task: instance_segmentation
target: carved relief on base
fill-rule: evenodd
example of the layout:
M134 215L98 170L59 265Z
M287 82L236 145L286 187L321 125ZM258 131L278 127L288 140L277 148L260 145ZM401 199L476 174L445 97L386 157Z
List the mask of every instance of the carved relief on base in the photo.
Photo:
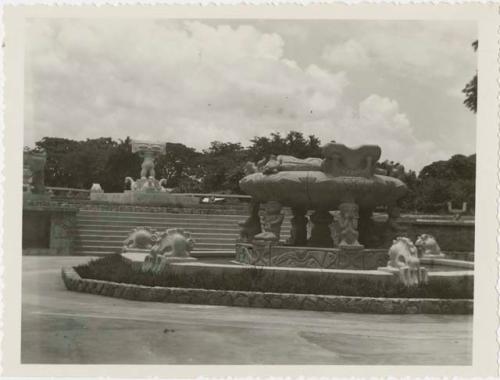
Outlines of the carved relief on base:
M236 251L236 260L245 264L284 267L307 268L342 269L358 269L369 270L376 269L387 261L387 252L384 250L364 250L358 251L339 249L334 249L324 250L304 247L298 248L272 245L268 243L261 242L258 244L237 244Z
M246 264L260 266L269 266L269 260L271 248L271 243L264 241L254 241L254 244L246 244L236 243L236 260L241 263Z

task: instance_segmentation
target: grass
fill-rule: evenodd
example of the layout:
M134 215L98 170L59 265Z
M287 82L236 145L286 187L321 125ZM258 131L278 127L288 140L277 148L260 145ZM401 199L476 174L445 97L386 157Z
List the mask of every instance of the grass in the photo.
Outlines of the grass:
M447 281L434 281L430 284L409 288L402 284L396 285L381 281L377 282L363 278L343 278L333 279L324 275L310 274L299 276L288 274L278 278L271 275L264 275L264 271L258 268L247 270L239 274L223 273L217 275L207 270L188 275L184 275L168 271L158 274L134 270L131 264L122 258L119 253L94 260L86 264L75 267L76 272L83 278L150 286L190 288L286 293L355 296L394 298L429 298L452 299L473 299L472 287L464 281L456 286Z

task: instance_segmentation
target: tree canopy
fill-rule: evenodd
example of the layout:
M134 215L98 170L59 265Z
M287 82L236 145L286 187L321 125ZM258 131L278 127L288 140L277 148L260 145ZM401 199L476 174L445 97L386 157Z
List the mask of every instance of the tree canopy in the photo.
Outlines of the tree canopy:
M465 95L464 105L474 113L478 112L477 111L477 101L478 81L477 83L478 78L477 71L474 76L466 85L462 91ZM471 44L475 52L478 48L478 39Z
M215 141L210 144L209 148L201 152L179 143L166 143L166 152L156 159L156 178L165 178L168 187L181 192L241 193L238 183L244 175L244 164L249 161L255 162L272 154L281 154L292 155L300 158L313 157L321 157L321 141L314 135L305 136L301 132L292 131L287 134L272 133L268 136L255 137L247 148L238 143ZM142 160L139 154L131 152L131 141L129 137L116 141L110 138L89 139L82 141L59 138L46 137L36 143L34 149L47 152L47 161L45 169L46 186L54 186L89 189L93 183L100 183L105 192L120 192L124 190L124 179L128 176L135 178L139 174ZM420 211L429 212L446 210L446 202L451 201L460 206L463 201L473 208L475 203L475 156L454 155L449 160L433 162L423 168L418 174L413 171L407 171L400 165L391 161L380 162L378 166L404 181L409 189L408 194L401 201L401 207L408 211Z

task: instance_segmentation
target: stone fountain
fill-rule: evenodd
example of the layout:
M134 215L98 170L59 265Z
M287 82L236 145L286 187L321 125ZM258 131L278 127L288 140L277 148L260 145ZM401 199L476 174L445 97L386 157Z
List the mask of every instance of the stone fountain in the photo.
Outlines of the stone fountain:
M299 159L292 156L271 156L267 163L247 164L246 169L247 174L240 182L240 188L252 197L249 217L241 224L241 237L237 247L237 261L254 265L299 266L327 268L342 268L375 269L387 262L387 249L374 249L368 246L377 233L372 220L372 213L376 207L385 206L388 213L387 229L397 228L396 220L399 215L397 202L407 191L406 185L400 180L383 174L375 166L381 155L381 147L374 145L365 145L355 148L350 148L332 141L322 148L324 158ZM291 237L283 244L281 240L281 226L284 220L283 207L291 207ZM307 228L309 222L313 225L308 235ZM338 215L335 221L332 212L336 210ZM310 219L306 216L311 211ZM338 235L336 240L331 235Z
M138 153L143 160L141 167L140 177L135 180L131 177L125 177L125 184L131 187L122 193L107 193L102 190L99 184L93 184L90 193L90 200L103 203L128 204L135 205L174 206L186 206L197 205L199 202L198 198L189 195L168 193L164 186L167 182L163 178L159 180L156 178L155 163L156 158L165 152L165 144L160 142L154 142L138 140L131 140L132 153Z
M132 153L138 153L142 159L140 178L134 181L132 177L126 177L125 182L130 184L130 191L153 192L165 191L162 185L165 181L164 179L158 180L155 177L155 159L161 154L165 153L165 144L159 143L135 140L131 140L131 145Z

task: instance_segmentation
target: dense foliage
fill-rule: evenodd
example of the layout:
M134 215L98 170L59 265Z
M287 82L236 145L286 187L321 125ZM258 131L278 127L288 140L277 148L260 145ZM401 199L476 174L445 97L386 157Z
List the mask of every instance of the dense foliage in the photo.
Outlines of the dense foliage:
M300 158L311 157L321 157L321 141L313 135L306 137L301 133L293 131L284 136L274 132L270 136L254 137L249 147L244 147L238 143L213 141L203 153L179 143L166 143L166 153L157 159L156 168L156 177L167 179L167 187L179 192L240 193L238 182L244 175L243 166L248 161L255 162L272 154L280 154L293 155ZM130 139L115 141L110 138L88 139L84 141L46 137L36 143L35 149L47 151L47 160L45 177L46 185L89 189L93 183L100 183L105 192L120 192L124 190L124 179L128 176L135 177L140 173L141 157L131 152ZM405 211L441 212L446 210L446 202L452 201L455 207L460 207L462 202L466 202L473 210L475 195L475 155L469 156L455 155L448 160L435 162L423 168L420 173L405 170L401 165L388 161L381 162L378 167L404 181L409 189L407 196L401 200L401 206Z
M469 82L468 82L462 91L465 95L464 103L466 107L476 114L477 110L477 103L478 81L478 77L477 72ZM478 48L478 39L471 44L475 52Z
M172 271L159 274L134 270L131 264L120 255L116 254L101 258L79 266L75 267L76 272L83 278L149 286L173 287L230 290L285 293L293 293L373 297L406 298L470 299L473 295L470 286L464 281L453 285L445 281L434 281L430 284L407 289L402 283L397 286L380 281L375 287L373 282L362 278L349 277L334 279L330 276L313 274L298 277L294 275L285 276L281 275L277 278L270 276L263 276L263 269L255 268L238 273L201 271L193 273L188 276Z

